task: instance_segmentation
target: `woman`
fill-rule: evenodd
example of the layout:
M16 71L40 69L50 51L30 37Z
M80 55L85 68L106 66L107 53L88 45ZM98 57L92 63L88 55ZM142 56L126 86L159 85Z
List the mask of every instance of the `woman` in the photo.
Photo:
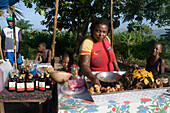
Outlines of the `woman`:
M98 18L93 21L90 29L91 31L91 37L85 39L80 47L79 56L80 54L80 66L82 74L88 77L93 85L96 84L100 86L100 83L98 79L92 73L92 71L113 71L115 67L115 70L120 71L120 70L117 63L115 55L110 45L110 40L107 36L109 28L109 23L107 19L102 18Z

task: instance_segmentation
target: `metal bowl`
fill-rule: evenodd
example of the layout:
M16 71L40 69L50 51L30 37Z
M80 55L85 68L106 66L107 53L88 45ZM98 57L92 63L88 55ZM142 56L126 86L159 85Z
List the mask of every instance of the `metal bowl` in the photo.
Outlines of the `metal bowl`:
M101 85L105 87L110 86L114 86L117 81L121 78L121 75L117 74L118 73L108 72L102 72L96 75L99 80L100 80Z

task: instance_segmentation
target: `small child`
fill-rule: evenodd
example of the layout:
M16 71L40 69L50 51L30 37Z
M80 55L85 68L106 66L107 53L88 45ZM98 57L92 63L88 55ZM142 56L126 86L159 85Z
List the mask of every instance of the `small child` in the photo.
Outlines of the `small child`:
M63 71L70 72L71 71L70 68L70 64L69 66L70 59L68 54L66 53L64 54L63 54L62 58L62 62L61 62L63 67L59 69L59 71Z
M158 77L160 73L161 74L164 73L165 67L165 63L163 59L161 57L160 59L159 53L163 52L162 51L162 44L158 42L155 42L152 47L151 50L151 55L147 60L146 70L149 71L151 71L153 73L154 77Z

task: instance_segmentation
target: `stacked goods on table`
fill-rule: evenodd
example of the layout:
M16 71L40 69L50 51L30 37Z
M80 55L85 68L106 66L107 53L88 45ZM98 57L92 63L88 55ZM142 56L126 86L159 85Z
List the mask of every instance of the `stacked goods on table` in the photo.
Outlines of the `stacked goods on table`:
M122 77L120 81L122 82L125 89L125 90L138 89L153 88L158 88L163 87L163 84L161 79L159 78L154 77L152 73L153 72L149 72L144 69L136 69L132 72L127 73L127 75L123 76Z
M16 71L13 71L10 75L9 73L8 88L9 91L23 92L27 91L25 92L32 92L36 90L45 91L47 90L51 90L52 88L53 83L52 81L49 73L47 69L47 71L40 72L37 67L37 66L32 67L28 67L27 65L26 69L23 65L20 72L15 70Z
M153 76L152 72L149 72L144 69L136 69L132 71L130 71L128 72L123 75L122 76L119 80L114 82L111 85L110 82L105 81L103 85L103 81L100 81L102 87L97 86L99 85L96 85L89 87L89 91L92 95L93 94L107 93L114 92L128 90L136 90L140 89L155 88L160 88L164 86L165 86L162 81L162 78L158 78L157 76L157 78ZM113 80L115 80L114 77Z

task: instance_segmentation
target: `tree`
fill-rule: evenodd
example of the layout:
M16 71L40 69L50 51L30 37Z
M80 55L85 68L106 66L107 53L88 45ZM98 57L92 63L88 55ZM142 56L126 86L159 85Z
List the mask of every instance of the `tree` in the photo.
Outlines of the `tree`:
M81 42L86 35L87 33L90 22L96 17L98 16L102 16L108 19L109 21L110 17L110 13L109 15L110 9L110 1L108 0L78 0L80 1L74 0L60 0L58 15L59 13L57 27L60 31L63 28L69 30L67 31L72 31L74 39L77 43L77 48ZM33 2L36 3L36 11L40 13L45 11L45 16L46 20L44 20L43 19L42 24L44 24L51 32L53 28L54 5L54 1L34 0ZM115 19L114 17L113 20L114 25L120 26L119 25L120 23L118 19L120 18L120 13L117 7L113 7ZM31 0L24 0L25 5L28 7L32 7L32 2Z
M60 0L58 12L58 22L57 27L60 31L63 28L69 30L67 31L72 31L74 39L77 43L77 50L79 45L83 39L85 37L89 27L89 25L94 18L97 17L101 16L107 18L109 21L110 17L110 0ZM151 22L151 24L156 24L157 26L161 26L168 25L169 23L169 7L168 9L169 3L168 5L169 0L114 0L113 6L113 24L114 28L118 27L120 24L120 18L123 17L124 21L123 22L136 20L140 22L141 24L144 19L152 21ZM53 1L47 0L23 0L23 1L27 7L31 8L33 3L37 4L36 5L35 11L41 14L45 14L45 20L42 21L42 24L46 25L47 29L48 27L51 32L53 30L54 6L54 0Z
M122 9L122 13L124 18L124 22L127 21L133 21L135 20L141 23L144 19L149 20L151 25L154 24L158 26L159 27L163 26L168 25L170 24L169 22L170 16L170 10L169 5L170 7L170 1L168 0L123 0L123 4L125 5L121 5L120 8Z
M16 26L20 27L21 29L27 31L31 26L32 28L33 24L30 24L30 21L22 19L16 22Z

